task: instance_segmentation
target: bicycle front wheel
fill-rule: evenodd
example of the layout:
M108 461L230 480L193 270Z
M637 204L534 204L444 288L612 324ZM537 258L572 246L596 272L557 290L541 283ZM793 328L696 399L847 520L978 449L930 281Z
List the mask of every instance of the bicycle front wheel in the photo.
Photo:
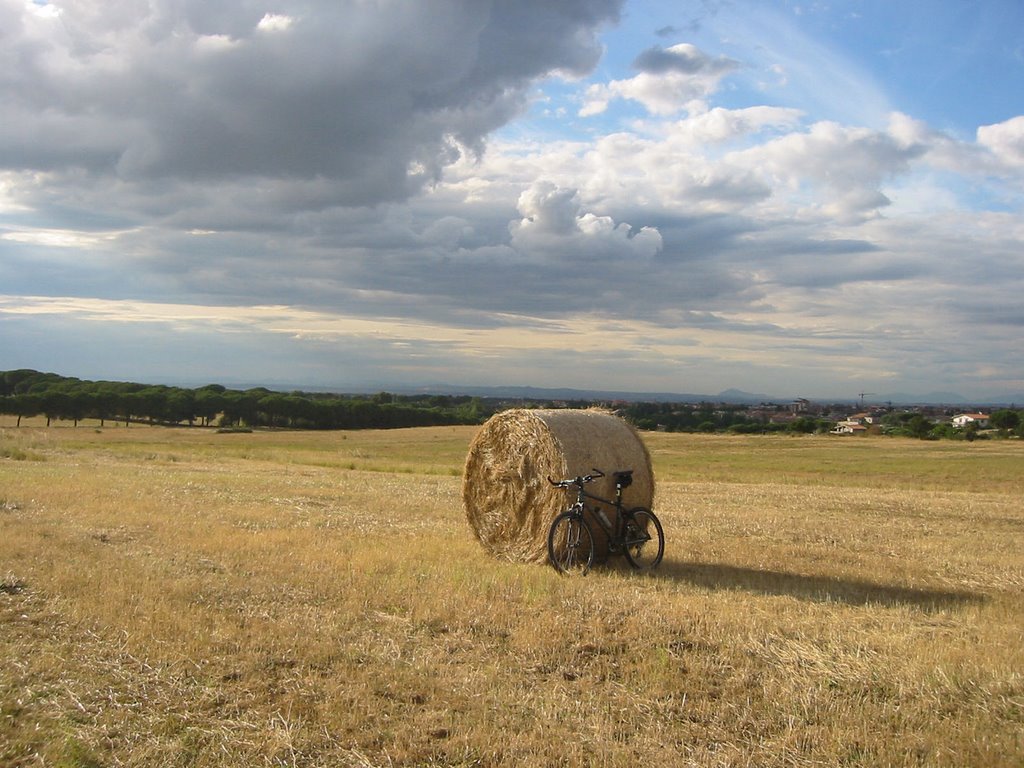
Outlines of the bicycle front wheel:
M561 573L588 573L594 558L594 543L592 533L589 526L580 514L567 510L554 519L549 531L548 544L549 559L552 565Z
M664 553L664 536L662 526L655 514L646 508L636 508L625 512L624 550L629 563L636 569L645 570L656 567L661 561Z

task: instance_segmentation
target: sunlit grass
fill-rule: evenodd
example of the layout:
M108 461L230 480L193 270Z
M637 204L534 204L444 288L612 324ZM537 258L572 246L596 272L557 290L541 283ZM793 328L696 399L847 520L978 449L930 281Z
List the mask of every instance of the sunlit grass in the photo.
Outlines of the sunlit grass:
M664 564L654 577L639 577L617 564L583 578L558 577L550 568L495 562L472 538L462 512L459 474L473 429L447 428L387 432L218 434L211 430L88 427L0 429L0 516L0 765L637 765L1015 765L1024 760L1024 570L1023 451L1019 443L949 444L896 440L646 435L659 481L655 508L665 523L668 543ZM16 460L19 450L40 460Z
M661 473L673 478L744 483L781 481L793 484L886 487L977 491L1014 489L1023 450L1018 440L948 441L925 441L901 438L817 436L741 436L646 433L645 439Z

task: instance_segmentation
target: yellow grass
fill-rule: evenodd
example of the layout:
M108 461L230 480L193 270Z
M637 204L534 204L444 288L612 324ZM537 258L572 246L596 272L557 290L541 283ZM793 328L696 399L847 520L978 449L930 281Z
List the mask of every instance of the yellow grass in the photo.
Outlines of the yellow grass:
M463 516L459 475L473 429L445 428L385 432L217 434L211 431L87 426L0 430L0 766L392 766L397 765L1014 766L1024 761L1024 443L924 443L902 440L646 435L658 482L655 504L668 539L664 564L652 578L615 566L580 579L560 577L547 567L496 562L475 541Z

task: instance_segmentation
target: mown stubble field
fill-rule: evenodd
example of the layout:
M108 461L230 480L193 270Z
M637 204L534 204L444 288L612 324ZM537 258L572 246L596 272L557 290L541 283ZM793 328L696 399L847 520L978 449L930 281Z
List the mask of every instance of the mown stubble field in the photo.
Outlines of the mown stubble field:
M581 578L560 577L547 567L494 561L472 539L461 506L461 469L473 428L445 428L375 432L221 434L197 429L0 426L0 766L573 766L1019 766L1024 756L1024 442L931 443L885 438L739 437L646 434L658 483L655 509L665 524L668 549L660 571L646 578L614 566Z

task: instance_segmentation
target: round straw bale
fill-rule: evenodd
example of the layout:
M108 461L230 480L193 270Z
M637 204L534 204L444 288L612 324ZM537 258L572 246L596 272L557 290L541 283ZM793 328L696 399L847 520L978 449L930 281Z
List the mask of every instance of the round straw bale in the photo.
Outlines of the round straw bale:
M575 500L575 491L552 488L547 478L559 480L591 473L596 468L607 475L586 487L588 492L612 500L616 491L612 472L633 469L633 483L623 491L624 506L653 506L654 480L649 453L636 431L626 421L602 410L534 410L514 409L495 414L481 428L470 445L463 478L463 501L469 525L485 549L497 557L520 562L544 562L547 557L547 537L551 521ZM607 553L607 541L600 524L590 521L599 557ZM613 522L614 506L601 505Z

